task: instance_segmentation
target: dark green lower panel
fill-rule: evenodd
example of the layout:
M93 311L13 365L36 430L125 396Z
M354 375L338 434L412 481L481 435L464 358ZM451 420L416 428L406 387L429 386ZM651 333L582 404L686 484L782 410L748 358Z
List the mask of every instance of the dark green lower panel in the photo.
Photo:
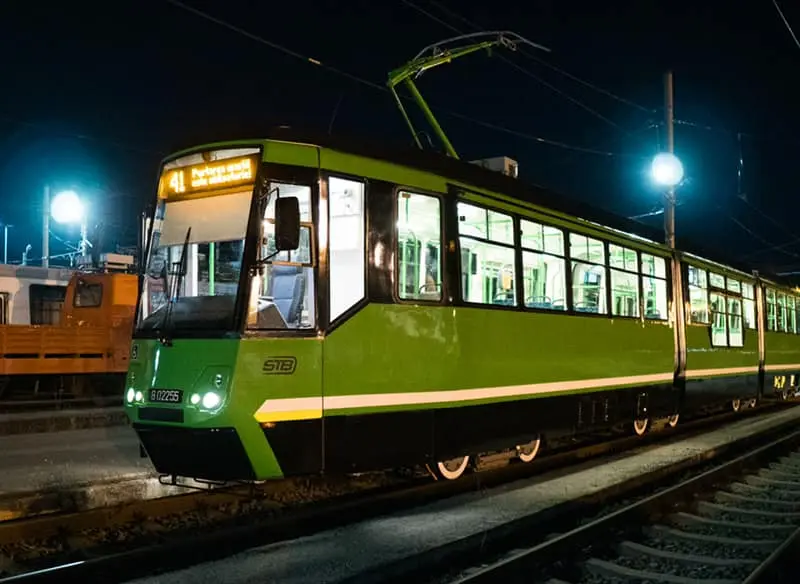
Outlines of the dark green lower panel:
M681 392L668 385L624 389L450 408L351 415L326 416L323 420L287 421L263 429L264 433L285 475L302 474L323 469L327 472L348 472L374 470L441 460L461 455L504 449L527 443L541 433L555 432L569 434L633 420L637 413L646 412L655 417L666 416L676 412Z
M311 474L376 470L442 460L456 456L509 448L530 441L539 433L567 435L632 421L637 416L663 417L679 411L689 414L714 404L722 406L732 399L758 395L758 376L689 381L685 392L668 384L441 409L330 416L320 419L282 422L263 427L264 438L277 460L284 476ZM134 427L159 473L219 480L249 480L281 477L256 477L235 428L197 429L137 423Z

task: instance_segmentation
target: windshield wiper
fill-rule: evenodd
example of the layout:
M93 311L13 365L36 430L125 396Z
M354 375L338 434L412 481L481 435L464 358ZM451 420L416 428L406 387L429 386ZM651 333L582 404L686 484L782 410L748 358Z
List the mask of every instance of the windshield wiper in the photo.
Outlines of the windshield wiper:
M169 297L167 306L165 307L164 316L160 327L162 334L159 340L163 346L172 346L172 340L171 329L173 328L172 313L174 305L178 300L183 280L187 270L187 251L190 239L191 229L191 225L187 230L184 243L181 250L181 254L177 266L177 270L173 273L173 277L168 288Z

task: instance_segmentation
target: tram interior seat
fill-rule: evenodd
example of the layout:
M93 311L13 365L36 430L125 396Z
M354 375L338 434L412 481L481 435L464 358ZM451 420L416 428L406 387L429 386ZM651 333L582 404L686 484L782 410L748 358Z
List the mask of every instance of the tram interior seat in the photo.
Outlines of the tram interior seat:
M548 309L553 308L553 304L550 298L546 296L539 296L537 297L531 297L527 298L525 303L526 307L531 308Z
M277 307L287 324L291 327L297 326L300 321L305 290L305 278L301 266L277 265L273 264L269 286L268 296Z
M441 298L441 286L438 284L427 284L420 287L417 295L418 299L422 300L431 301L439 301Z
M503 291L497 294L496 295L493 302L494 305L513 306L515 305L515 295L513 290L506 290L508 291Z

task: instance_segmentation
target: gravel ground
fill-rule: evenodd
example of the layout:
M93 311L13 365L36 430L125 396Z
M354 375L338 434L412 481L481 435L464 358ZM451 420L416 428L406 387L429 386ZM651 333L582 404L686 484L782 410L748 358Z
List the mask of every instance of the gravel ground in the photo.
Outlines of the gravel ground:
M743 579L752 571L752 566L717 566L694 563L681 563L642 556L636 557L629 557L623 556L613 560L616 564L633 569L655 572L683 577L701 579ZM713 557L718 557L716 553Z
M728 488L732 492L748 496L792 502L796 502L800 501L800 490L783 489L779 487L775 487L766 485L751 485L744 483L738 483Z
M788 514L784 515L771 515L743 514L734 512L720 511L707 516L717 520L732 522L744 522L755 525L792 525L798 522L798 518ZM775 512L771 509L767 509L755 507L750 507L752 511L765 510L763 511Z
M759 530L751 529L746 526L737 527L733 527L699 524L675 525L675 527L683 531L696 534L727 538L735 538L753 540L765 540L782 539L789 535L787 532L768 530Z
M754 529L746 524L792 526L800 525L800 490L793 490L792 486L750 484L743 478L723 489L727 492L758 500L743 501L721 495L708 498L706 493L702 498L721 506L776 513L771 515L746 514L697 506L690 500L680 507L688 513L709 519L729 522L735 525L720 526L682 520L674 516L667 516L662 519L663 526L688 533L753 540L784 540L792 531L780 530ZM622 567L696 579L721 579L744 580L754 568L754 564L719 566L648 556L626 555L607 557L607 552L601 557ZM749 546L726 545L681 539L658 533L641 533L633 540L660 550L682 554L707 556L723 559L746 559L762 562L773 550ZM657 490L623 500L579 521L579 525L587 524L669 487L663 486ZM575 584L630 584L632 580L590 573L588 566L583 566L581 579L571 581ZM800 473L800 458L784 457L778 461L775 470ZM557 563L535 578L536 584L543 584L563 570ZM472 572L474 567L436 581L440 584L451 582ZM700 474L702 470L693 469L670 481L674 484ZM620 533L610 533L602 539L607 543L626 538ZM583 558L593 557L592 550L583 550ZM493 564L499 557L485 562Z
M677 553L687 554L708 555L712 555L708 545L703 543L669 538L649 537L641 543L651 547ZM722 559L751 559L762 560L770 553L765 550L751 547L727 546L721 546L713 545L713 556Z
M156 517L139 517L133 522L100 529L90 529L40 540L24 541L0 547L0 577L13 575L21 572L94 556L103 555L174 538L179 538L209 527L217 528L264 522L296 509L342 496L400 484L408 481L381 472L345 478L287 480L286 484L269 484L253 498L242 497L240 501L202 508L186 513Z
M742 509L753 510L767 510L775 512L781 512L796 513L800 512L800 495L796 501L771 498L769 494L753 492L748 494L740 493L736 493L730 489L723 493L719 494L714 499L718 504L735 506ZM726 497L725 493L732 493L734 497ZM738 495L746 498L742 499L735 496Z

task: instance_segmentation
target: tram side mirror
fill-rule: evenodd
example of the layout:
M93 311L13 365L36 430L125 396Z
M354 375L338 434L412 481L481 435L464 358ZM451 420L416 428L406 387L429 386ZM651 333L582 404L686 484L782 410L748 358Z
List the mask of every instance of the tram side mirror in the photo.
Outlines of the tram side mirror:
M300 241L300 222L299 201L297 197L282 197L275 200L275 243L277 251L290 251L298 249Z

